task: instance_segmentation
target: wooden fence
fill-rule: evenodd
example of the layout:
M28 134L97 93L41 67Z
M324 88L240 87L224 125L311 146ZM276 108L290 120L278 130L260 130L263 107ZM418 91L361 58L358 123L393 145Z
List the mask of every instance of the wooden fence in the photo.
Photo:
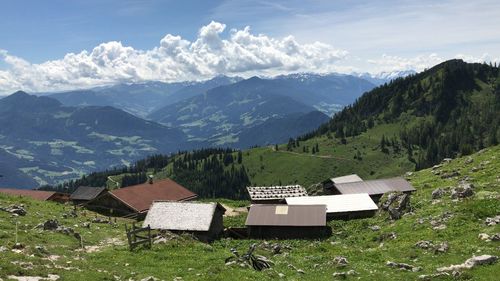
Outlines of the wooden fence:
M151 229L149 225L147 227L139 228L135 226L134 222L130 231L125 223L125 228L128 240L130 250L133 251L132 250L141 245L146 245L144 246L150 249L151 249L152 245L152 242Z

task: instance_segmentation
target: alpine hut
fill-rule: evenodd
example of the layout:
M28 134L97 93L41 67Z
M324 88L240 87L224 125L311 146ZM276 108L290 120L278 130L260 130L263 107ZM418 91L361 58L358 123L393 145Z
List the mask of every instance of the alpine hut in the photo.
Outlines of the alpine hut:
M202 241L206 242L210 242L220 237L224 229L223 222L223 216L226 210L223 206L218 203L184 202L160 201L155 201L150 208L143 224L144 228L150 225L151 229L166 230L178 233L190 233Z
M362 182L363 180L356 174L350 174L352 175L348 175L339 177L330 178L322 182L323 188L326 193L330 194L332 193L332 189L335 184L347 183L354 182Z
M366 193L372 198L374 202L378 202L380 198L384 194L390 192L397 192L410 193L416 190L407 180L402 178L398 177L396 178L384 179L370 180L358 182L344 183L335 184L332 189L333 194L353 194Z
M112 215L123 216L134 216L138 218L143 218L146 214L154 201L188 201L197 198L197 195L179 184L170 179L153 181L151 178L148 182L141 184L117 189L104 193L86 204L87 208Z
M32 190L22 189L4 188L0 188L0 193L1 193L13 196L19 196L28 197L36 200L43 201L53 201L61 203L66 203L69 199L69 195L65 193L58 192L52 191Z
M80 186L70 195L70 199L75 205L79 205L84 204L96 198L101 195L107 191L105 187L98 187Z
M355 194L335 195L319 196L297 197L285 198L288 205L326 205L327 218L332 219L346 219L361 218L373 216L378 209L377 205L373 201L368 194Z
M253 238L278 239L320 238L329 235L331 231L326 224L326 205L305 205L259 204L257 205L251 205L246 221L249 237Z
M307 196L307 192L305 188L299 185L288 185L284 186L277 186L247 187L247 188L252 204L277 204L285 202L285 198L290 197L300 197Z

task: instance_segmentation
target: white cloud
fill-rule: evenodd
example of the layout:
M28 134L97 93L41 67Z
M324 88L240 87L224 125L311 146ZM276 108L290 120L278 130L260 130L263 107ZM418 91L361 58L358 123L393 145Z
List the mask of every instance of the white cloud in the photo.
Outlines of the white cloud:
M191 42L180 37L168 34L161 40L159 45L149 50L139 50L115 41L100 44L91 51L83 51L79 53L68 53L61 59L35 64L13 55L4 50L0 50L0 58L8 67L4 70L0 70L0 91L5 93L20 89L28 91L50 91L80 88L122 82L136 82L149 80L170 81L199 80L222 74L249 76L257 74L264 75L274 75L284 73L301 71L324 72L336 70L336 62L347 57L347 52L319 42L303 44L296 41L293 36L274 38L260 34L252 34L249 27L239 30L232 30L225 36L226 25L218 22L212 22L200 29L197 38Z

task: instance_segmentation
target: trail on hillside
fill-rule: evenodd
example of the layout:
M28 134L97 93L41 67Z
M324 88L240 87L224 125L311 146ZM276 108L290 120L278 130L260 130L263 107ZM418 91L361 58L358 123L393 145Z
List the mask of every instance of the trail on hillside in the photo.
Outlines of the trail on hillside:
M332 159L350 161L354 161L351 159L330 155L323 155L307 154L290 151L286 151L276 150L274 146L270 146L271 150L275 152L284 153L295 155L313 157L325 159Z

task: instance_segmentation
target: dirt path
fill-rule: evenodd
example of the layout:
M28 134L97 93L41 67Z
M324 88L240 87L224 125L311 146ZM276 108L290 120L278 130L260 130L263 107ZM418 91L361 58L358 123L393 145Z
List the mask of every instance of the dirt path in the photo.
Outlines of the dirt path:
M237 216L243 213L244 213L248 212L247 207L233 208L227 205L223 204L222 205L226 210L224 216L231 217Z

